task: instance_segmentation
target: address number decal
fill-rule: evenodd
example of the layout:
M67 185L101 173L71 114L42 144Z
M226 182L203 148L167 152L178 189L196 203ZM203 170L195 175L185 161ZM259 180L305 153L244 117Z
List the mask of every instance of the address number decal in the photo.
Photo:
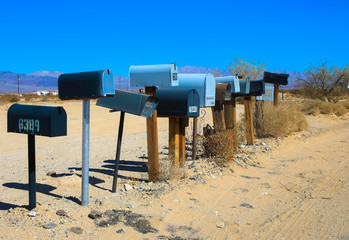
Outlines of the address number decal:
M27 119L19 118L18 126L19 132L39 132L40 130L40 122L39 120L31 119Z

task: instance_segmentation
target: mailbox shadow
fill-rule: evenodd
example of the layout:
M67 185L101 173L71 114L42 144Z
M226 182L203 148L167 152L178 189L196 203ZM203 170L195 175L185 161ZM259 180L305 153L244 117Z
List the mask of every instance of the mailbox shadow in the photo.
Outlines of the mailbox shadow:
M0 201L0 210L8 210L12 208L13 209L18 207L22 207L24 208L27 206L23 206L11 204L3 202Z
M60 198L64 197L59 195L51 192L52 191L58 188L45 184L36 183L36 192L38 192L54 197ZM27 184L11 182L9 183L4 183L3 186L10 188L16 189L29 191L29 185ZM70 200L78 204L80 204L81 203L79 199L75 197L69 196L70 197L66 197L66 199Z

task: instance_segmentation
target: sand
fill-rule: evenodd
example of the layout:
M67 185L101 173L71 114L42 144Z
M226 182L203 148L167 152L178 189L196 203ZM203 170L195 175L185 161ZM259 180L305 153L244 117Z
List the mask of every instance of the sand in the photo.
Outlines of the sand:
M6 115L9 104L0 106L0 239L221 239L349 239L349 115L339 118L332 116L307 117L309 129L281 139L257 139L255 146L243 146L235 157L235 161L223 166L218 166L204 158L193 161L188 157L187 166L179 175L184 177L156 183L146 183L148 177L146 165L147 158L145 119L140 117L126 115L117 194L111 191L119 113L111 113L106 109L95 106L95 102L91 102L90 184L89 188L90 204L85 207L80 205L81 185L81 162L82 102L75 101L60 103L42 103L42 105L63 105L68 114L68 136L54 138L36 137L37 206L34 217L26 207L28 203L27 178L27 136L22 134L6 133ZM159 119L159 150L162 163L167 161L168 119ZM102 218L92 219L87 216L92 210L99 210L102 214ZM209 109L200 125L212 122ZM66 216L57 216L57 210L65 210ZM43 228L47 223L55 223L51 229ZM124 191L125 184L131 185L132 190ZM57 172L55 176L46 176L49 171ZM242 106L238 105L238 111L242 112Z

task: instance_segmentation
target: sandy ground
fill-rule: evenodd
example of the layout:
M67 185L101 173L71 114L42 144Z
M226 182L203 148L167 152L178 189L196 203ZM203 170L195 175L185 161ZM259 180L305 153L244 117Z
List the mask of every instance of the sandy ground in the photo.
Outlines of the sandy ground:
M37 207L33 212L26 209L28 203L27 178L27 135L6 133L6 116L9 105L0 105L0 239L203 239L349 239L349 115L339 118L331 116L307 117L310 129L281 139L257 139L255 146L242 146L232 163L219 166L202 158L192 162L188 156L187 167L180 173L185 175L183 179L176 179L153 184L145 182L148 177L146 165L147 158L145 119L126 114L118 189L117 193L111 193L113 169L119 113L109 113L107 109L95 106L95 102L91 102L91 126L89 206L84 207L79 204L81 191L81 126L82 102L63 102L68 116L68 136L55 138L36 137L37 172ZM159 149L161 162L167 161L168 119L159 119ZM209 108L201 121L200 126L211 122ZM92 219L88 216L93 209L103 216ZM49 171L57 172L55 176L46 176ZM124 190L125 184L131 185L132 189ZM56 215L58 210L64 211L63 216ZM52 103L45 103L42 105L63 105ZM238 106L238 111L242 112L242 106Z

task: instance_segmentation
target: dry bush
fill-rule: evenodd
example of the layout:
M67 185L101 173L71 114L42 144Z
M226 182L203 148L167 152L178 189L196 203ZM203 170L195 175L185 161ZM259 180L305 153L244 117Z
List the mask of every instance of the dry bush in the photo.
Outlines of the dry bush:
M0 95L0 102L2 103L6 103L11 102L11 103L15 102L19 102L20 100L19 96L16 94L4 94Z
M205 155L208 157L212 158L217 164L223 164L229 161L233 161L234 147L234 131L229 129L224 131L214 132L210 134L205 135L204 142Z
M333 103L332 110L333 108L333 113L337 116L342 116L346 114L347 113L347 109L344 107L342 103L335 103L334 105Z
M175 166L167 159L161 159L159 162L159 180L164 181L164 180L177 179L182 179L186 178L187 175L186 170L184 167L179 167Z
M340 102L348 111L349 109L349 98L348 98L345 100Z
M334 103L323 101L316 99L309 99L304 101L303 102L302 107L302 111L309 115L327 114L331 114L333 113L337 115L337 116L341 116L344 115L349 107L349 102L348 100L343 102Z
M254 123L255 135L258 137L281 137L286 136L294 132L299 131L306 129L308 125L304 115L301 111L299 106L295 103L285 102L281 103L277 106L273 106L272 102L265 102L263 110L258 112L254 110Z

